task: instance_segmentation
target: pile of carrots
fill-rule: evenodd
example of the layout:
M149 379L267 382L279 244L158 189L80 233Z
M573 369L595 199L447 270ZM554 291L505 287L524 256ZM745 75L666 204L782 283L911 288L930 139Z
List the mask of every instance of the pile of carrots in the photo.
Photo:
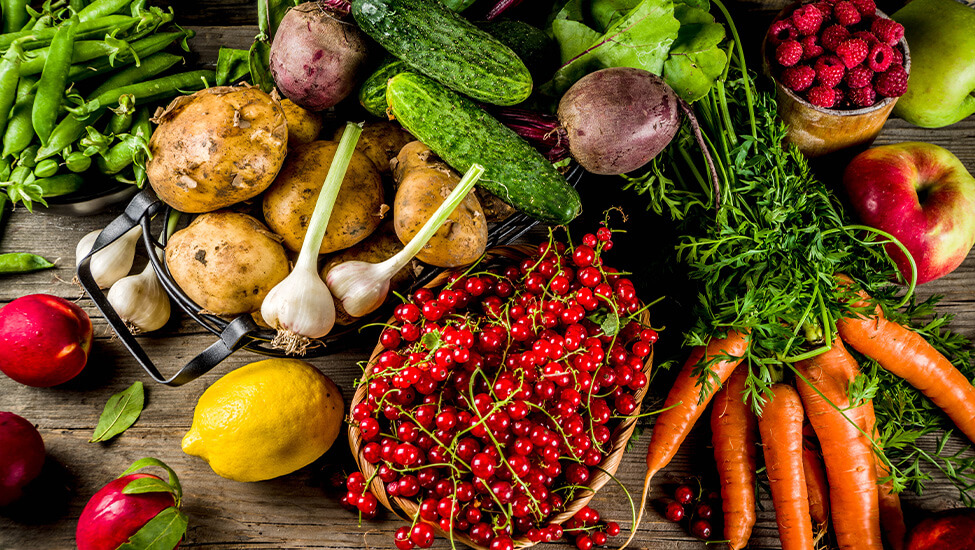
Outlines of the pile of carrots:
M948 360L917 333L885 318L878 306L870 312L868 295L859 290L850 307L851 315L837 320L837 334L825 352L794 364L794 384L780 383L772 385L772 395L758 417L743 399L750 367L745 360L751 336L748 331L729 331L725 337L712 339L707 345L694 348L671 389L654 426L648 454L643 498L645 502L652 477L670 462L682 442L713 399L711 422L714 452L720 480L724 517L724 537L730 550L744 549L756 520L756 462L760 446L763 454L783 550L812 549L818 535L831 521L840 549L883 550L883 539L893 550L902 550L906 530L898 496L889 483L877 482L889 477L889 470L878 444L878 432L871 400L850 404L848 389L859 373L859 366L845 346L851 347L922 392L948 416L969 439L975 442L975 387ZM708 377L722 388L712 393L699 383L702 365L709 369ZM849 286L853 281L839 276L840 285ZM635 533L643 514L642 508L631 533Z

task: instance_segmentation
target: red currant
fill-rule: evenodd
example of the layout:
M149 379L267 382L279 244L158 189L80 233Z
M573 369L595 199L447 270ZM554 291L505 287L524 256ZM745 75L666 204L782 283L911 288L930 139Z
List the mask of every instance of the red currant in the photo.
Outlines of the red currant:
M694 499L694 491L690 486L686 485L679 485L675 491L674 495L674 499L679 503L683 505L688 504Z

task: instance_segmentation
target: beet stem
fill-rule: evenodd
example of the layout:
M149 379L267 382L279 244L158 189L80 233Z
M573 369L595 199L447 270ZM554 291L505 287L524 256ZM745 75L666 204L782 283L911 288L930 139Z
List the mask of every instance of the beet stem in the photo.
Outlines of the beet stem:
M515 7L520 4L523 0L501 0L486 14L486 18L489 22L494 19L509 9Z
M542 152L545 157L553 163L569 158L567 133L564 127L560 125L556 117L520 108L500 108L493 111L499 121Z
M690 123L696 140L702 151L706 161L713 185L715 206L716 211L720 208L721 200L721 194L720 181L708 146L704 139L698 122L691 107L682 99L678 99L679 105Z
M350 13L351 8L351 4L350 0L318 0L318 3L323 7L344 17Z

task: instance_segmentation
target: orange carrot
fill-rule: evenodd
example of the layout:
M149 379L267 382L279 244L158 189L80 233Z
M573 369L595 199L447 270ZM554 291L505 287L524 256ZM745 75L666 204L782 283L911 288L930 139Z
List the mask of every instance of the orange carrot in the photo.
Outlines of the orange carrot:
M716 391L730 376L735 367L741 363L748 346L748 333L730 330L725 338L711 340L706 347L695 347L677 377L664 403L664 409L656 418L649 446L647 460L648 471L645 477L640 510L629 537L621 548L625 548L632 540L641 521L652 477L672 460L680 446L713 397ZM708 365L717 378L711 377L713 390L705 393L694 370L699 363L720 359Z
M797 383L799 393L812 426L820 442L830 491L829 495L832 521L840 549L866 550L882 550L880 530L877 479L874 452L869 439L860 429L862 407L850 410L847 392L851 373L855 373L859 367L838 338L826 353L796 364L799 373L805 380Z
M763 446L766 466L781 544L783 550L811 550L814 543L807 490L802 467L802 425L804 413L799 397L790 385L776 384L772 386L773 397L766 405L758 422Z
M876 361L886 370L906 381L925 395L944 412L971 441L975 443L975 386L940 353L917 333L885 318L878 307L872 316L858 315L838 320L837 327L841 338L856 350ZM862 291L858 291L862 299L853 305L858 307L866 304L867 295ZM849 284L849 279L840 279L841 284Z
M892 550L903 550L906 535L906 527L903 512L898 494L893 492L893 482L889 480L878 485L879 515L884 538ZM879 436L873 406L870 404L863 407L863 427L866 432L872 434L876 441ZM890 472L885 463L877 457L875 462L878 480L889 476Z
M829 490L825 471L821 457L817 451L804 443L802 457L803 472L808 494L810 515L814 524L822 526L828 522L829 516Z
M742 397L748 373L746 366L741 366L733 372L726 386L715 395L711 418L712 440L721 488L722 507L724 514L724 538L728 540L728 550L741 550L747 543L757 519L755 491L756 465L757 419Z

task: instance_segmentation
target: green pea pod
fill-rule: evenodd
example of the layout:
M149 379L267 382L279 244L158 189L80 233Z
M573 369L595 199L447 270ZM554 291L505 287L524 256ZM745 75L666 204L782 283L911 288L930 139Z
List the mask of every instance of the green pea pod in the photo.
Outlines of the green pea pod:
M148 108L141 108L138 113L134 122L131 133L120 136L121 141L112 147L103 155L96 159L96 164L101 172L108 175L114 175L133 163L137 158L142 159L148 155L148 142L151 132Z
M86 171L91 165L91 158L78 151L70 152L65 158L64 156L65 166L71 171L77 173Z
M111 15L79 23L76 30L76 39L97 38L102 37L108 33L117 32L121 34L126 32L140 22L143 18L120 15ZM0 35L0 50L6 50L14 41L23 39L23 49L33 49L42 48L51 44L54 37L63 25L36 30L32 29Z
M96 0L78 12L79 19L83 22L119 12L126 8L130 4L130 0Z
M64 195L80 190L84 182L83 177L76 173L65 173L56 175L49 177L36 179L33 183L39 187L43 197L52 197Z
M20 154L18 158L17 166L22 166L32 170L36 165L39 146L35 144L32 144L25 148Z
M5 221L5 217L6 207L9 202L10 202L6 194L0 191L0 229L2 229L3 222ZM9 164L8 169L9 171Z
M6 181L9 179L11 172L11 160L8 158L0 159L0 181ZM6 195L2 192L0 192L0 197L6 198ZM6 203L0 202L0 206Z
M32 109L32 124L42 143L46 144L50 135L57 123L57 118L66 88L68 73L70 67L77 28L79 23L76 16L61 25L52 41L49 53L38 83L38 89Z
M129 44L120 40L114 39L110 41L102 40L79 40L75 42L72 52L71 64L79 64L96 59L100 61L98 65L108 62L107 69L113 61L134 62L139 56L135 48L135 43ZM20 64L19 73L22 76L42 73L51 50L51 47L32 50L30 58ZM174 32L170 33L163 33L142 40L165 43L159 49L167 46L178 38L185 34L181 32ZM103 62L100 58L106 58Z
M2 7L3 25L2 24L3 33L10 33L20 31L23 29L29 18L27 11L27 6L29 2L26 0L1 0L0 7Z
M133 66L118 72L110 77L88 97L92 99L112 89L125 87L159 74L183 59L179 56L161 52L144 59L140 66ZM44 159L56 154L76 141L83 135L86 127L95 124L104 112L104 108L87 115L79 116L69 114L60 121L52 133L48 143L42 146L38 154L38 159ZM178 93L175 89L170 93Z
M0 274L15 274L26 273L51 268L55 265L38 255L27 253L9 253L5 254L0 254Z
M39 16L31 28L32 31L38 31L44 29L49 28L53 25L54 21L53 15L46 13Z
M2 157L17 156L34 140L35 135L31 120L31 111L35 94L36 79L28 77L22 77L18 84L16 100L8 121L6 129L3 135Z
M113 114L106 129L108 134L122 134L126 132L131 128L136 110L134 97L130 96L123 96L119 102L119 107L112 110Z
M18 88L19 75L17 71L23 55L23 51L18 43L14 43L4 54L0 62L0 131L4 131L6 127L9 114L15 102Z
M59 166L56 160L48 158L50 159L45 159L37 163L33 170L35 177L40 178L46 178L56 175Z
M164 93L180 93L191 90L199 90L215 81L215 72L211 70L197 70L168 76L143 82L136 83L105 91L89 101L90 108L95 110L113 107L119 103L120 98L126 95L132 95L138 104L141 100L154 97Z

